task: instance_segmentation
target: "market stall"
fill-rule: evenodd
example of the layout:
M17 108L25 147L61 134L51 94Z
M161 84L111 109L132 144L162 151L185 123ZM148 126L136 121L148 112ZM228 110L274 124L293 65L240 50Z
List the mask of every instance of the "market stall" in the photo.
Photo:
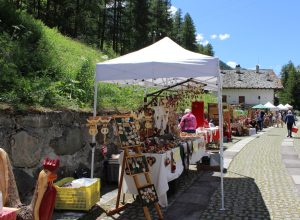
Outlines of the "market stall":
M211 57L185 50L167 37L148 47L112 60L97 64L96 69L95 95L94 98L94 117L96 117L98 82L100 81L104 82L134 84L145 86L157 86L161 88L168 87L179 83L183 83L191 79L195 82L204 84L205 89L218 90L218 99L219 103L218 107L219 115L219 124L223 123L222 117L221 96L221 82L219 70L219 61L217 58ZM223 171L223 164L222 160L223 156L223 140L221 136L220 140L221 162L221 171ZM221 172L222 209L224 209L223 188L223 172ZM93 176L94 148L92 148L91 176ZM95 143L95 134L91 142ZM222 133L222 127L218 131ZM162 169L160 164L160 169Z

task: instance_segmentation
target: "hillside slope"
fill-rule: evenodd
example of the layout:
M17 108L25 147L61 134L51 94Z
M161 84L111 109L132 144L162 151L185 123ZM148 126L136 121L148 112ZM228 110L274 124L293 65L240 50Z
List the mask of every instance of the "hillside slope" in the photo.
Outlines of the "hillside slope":
M93 90L93 78L96 63L107 59L107 56L96 50L88 46L73 40L60 34L57 30L48 28L41 22L32 18L31 16L23 12L17 11L10 4L0 1L0 85L0 102L15 104L20 104L57 107L72 106L81 106L88 105L92 102Z

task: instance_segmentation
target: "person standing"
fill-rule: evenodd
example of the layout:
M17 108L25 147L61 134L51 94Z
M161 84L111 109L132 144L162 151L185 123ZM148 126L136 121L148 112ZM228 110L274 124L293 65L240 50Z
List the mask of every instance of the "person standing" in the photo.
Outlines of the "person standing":
M190 109L186 109L184 113L186 114L181 118L181 119L179 126L182 132L193 133L195 133L196 132L197 124L196 118L192 113Z
M258 126L259 130L262 131L262 120L261 115L259 111L257 111L256 114L256 119Z
M291 110L289 110L285 118L285 122L287 125L288 134L287 137L291 137L292 139L292 128L294 124L296 127L294 115L292 114Z

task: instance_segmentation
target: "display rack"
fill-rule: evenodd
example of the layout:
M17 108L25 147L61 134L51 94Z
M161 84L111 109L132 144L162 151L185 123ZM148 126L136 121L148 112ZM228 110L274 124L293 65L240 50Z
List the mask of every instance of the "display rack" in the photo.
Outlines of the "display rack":
M115 121L116 125L118 129L118 134L120 139L121 147L124 151L121 167L121 172L119 181L117 198L116 205L115 209L108 211L106 215L112 215L119 212L125 208L126 204L122 206L120 203L121 192L123 183L124 173L133 177L135 185L139 194L143 208L144 213L146 220L151 220L151 216L148 207L153 204L157 212L159 219L163 219L163 216L160 207L158 203L158 197L156 193L155 186L153 185L149 171L149 166L145 156L142 154L141 147L140 138L138 134L139 125L137 125L133 117L129 115L119 115L113 117ZM146 184L141 184L139 176L143 174L146 180Z

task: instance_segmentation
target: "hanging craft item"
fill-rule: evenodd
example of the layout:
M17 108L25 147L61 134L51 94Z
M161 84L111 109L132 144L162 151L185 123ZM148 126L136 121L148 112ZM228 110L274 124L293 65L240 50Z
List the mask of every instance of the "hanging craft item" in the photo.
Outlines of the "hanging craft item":
M118 129L121 145L124 147L140 145L140 138L137 132L136 126L135 122L132 117L122 117L124 118L119 117L115 117L115 119Z
M100 121L102 125L101 132L103 134L104 138L104 144L106 144L106 136L109 132L108 125L109 121L110 123L111 117L105 116L101 116L99 117L99 121Z
M155 188L153 184L138 188L138 190L139 196L143 206L149 206L151 204L158 202L158 197Z
M146 120L145 124L146 132L146 136L149 137L152 133L153 124L152 126L153 123L152 120L152 115L147 115L149 116L145 116L145 122Z
M98 132L97 126L100 120L100 117L96 116L98 117L89 117L87 120L88 124L87 125L89 128L89 134L93 136L97 136L96 135Z
M164 163L165 167L167 167L171 162L170 158L167 156L166 157Z
M152 156L147 156L147 161L150 166L153 166L155 164L156 160L156 158Z
M176 163L173 156L173 152L171 150L171 173L175 173L176 169Z

